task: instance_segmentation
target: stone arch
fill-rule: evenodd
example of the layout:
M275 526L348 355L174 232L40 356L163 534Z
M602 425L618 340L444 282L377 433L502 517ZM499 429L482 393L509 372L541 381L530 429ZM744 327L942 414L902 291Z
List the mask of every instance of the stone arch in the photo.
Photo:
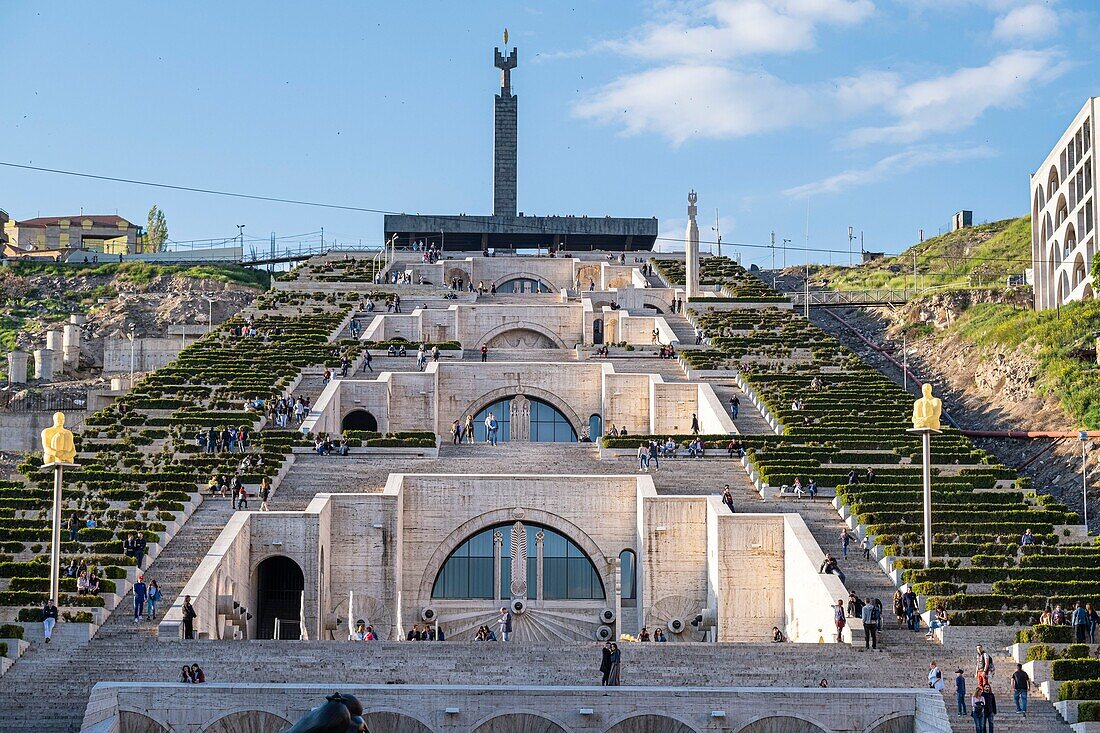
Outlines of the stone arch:
M533 332L547 339L552 343L554 348L566 349L570 347L553 331L538 323L527 321L510 321L492 328L481 337L476 344L476 349L483 345L490 345L491 341L499 337L503 337L512 332L521 331Z
M449 287L453 278L460 278L462 281L462 288L466 288L471 280L469 272L464 267L451 266L445 270L443 286Z
M345 413L341 420L341 432L346 430L369 431L379 431L377 418L368 410L361 408L355 408Z
M1068 257L1077 245L1077 238L1076 229L1073 223L1069 222L1063 235L1063 259Z
M1055 228L1060 227L1064 222L1068 220L1068 203L1064 193L1059 195L1055 207Z
M496 389L484 394L469 404L459 415L476 415L487 407L501 400L510 398L520 395L530 398L536 398L551 405L561 413L570 423L575 433L579 435L583 424L577 413L563 400L549 391L540 388L525 385L518 387L511 386Z
M565 726L542 713L522 711L516 711L493 716L480 722L472 729L472 733L570 733Z
M697 733L694 727L674 717L664 714L632 714L619 720L607 729L604 733Z
M1085 261L1083 253L1078 252L1074 259L1072 273L1071 288L1076 289L1085 279L1088 275L1085 266Z
M406 713L395 711L382 710L378 711L367 712L363 715L369 731L384 731L388 733L432 733L432 729L420 720Z
M671 306L671 297L666 301L664 298L644 293L639 297L643 305L654 309L661 313L666 312Z
M170 729L165 725L154 719L142 713L128 710L119 710L119 733L170 733Z
M288 729L293 724L288 719L268 711L250 709L236 711L218 718L201 729L199 733L274 733Z
M1094 297L1094 291L1092 287L1091 283L1086 283L1082 291L1081 298L1083 300L1092 300Z
M915 716L908 714L888 713L872 723L865 728L864 733L911 733L915 728Z
M1047 199L1053 198L1060 184L1058 170L1056 165L1052 165L1048 172L1047 183Z
M790 714L782 715L769 715L765 714L758 717L739 729L738 733L829 733L829 729L809 718Z
M430 599L435 581L444 563L460 544L479 532L496 525L518 521L546 526L565 536L573 542L584 552L595 567L603 583L605 598L612 598L614 591L612 584L611 564L594 540L582 529L568 520L541 509L534 509L517 505L516 507L496 509L468 520L457 527L447 535L432 554L426 564L419 586L419 599ZM517 517L517 509L523 513Z
M507 273L493 282L495 288L499 290L504 284L512 281L524 279L533 280L546 287L552 292L560 290L556 285L542 276L534 273L523 271Z

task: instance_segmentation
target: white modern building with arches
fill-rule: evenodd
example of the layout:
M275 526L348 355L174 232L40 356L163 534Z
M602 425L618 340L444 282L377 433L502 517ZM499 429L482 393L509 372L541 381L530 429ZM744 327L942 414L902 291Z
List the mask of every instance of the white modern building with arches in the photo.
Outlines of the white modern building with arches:
M1097 247L1096 223L1100 213L1095 189L1098 97L1088 99L1053 149L1031 178L1032 251L1035 306L1037 310L1054 308L1069 302L1094 298L1095 285L1090 275Z

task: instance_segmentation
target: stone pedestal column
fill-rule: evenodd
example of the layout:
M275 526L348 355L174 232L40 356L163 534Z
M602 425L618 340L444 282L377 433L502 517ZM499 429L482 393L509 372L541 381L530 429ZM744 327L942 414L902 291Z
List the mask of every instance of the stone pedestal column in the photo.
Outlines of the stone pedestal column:
M70 324L78 326L83 325L87 319L85 315L81 314L71 314L69 320Z
M19 349L8 352L8 372L10 384L25 384L27 380L28 353Z
M60 373L63 367L64 345L63 335L61 331L54 330L46 331L46 349L52 353L53 363L51 374Z
M80 349L80 329L78 325L70 323L64 326L63 333L63 362L65 366L73 368L77 367L79 363Z
M35 364L35 378L41 381L49 382L53 380L54 372L54 352L50 349L37 349L33 352Z
M699 295L699 232L696 220L697 210L697 193L693 190L688 193L688 222L685 235L685 287L688 299Z

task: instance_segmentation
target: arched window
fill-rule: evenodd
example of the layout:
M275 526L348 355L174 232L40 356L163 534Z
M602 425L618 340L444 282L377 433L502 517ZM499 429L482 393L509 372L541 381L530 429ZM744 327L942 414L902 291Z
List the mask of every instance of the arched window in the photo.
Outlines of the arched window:
M575 430L568 419L559 411L547 402L529 397L530 413L527 433L531 442L577 442L578 438ZM493 414L498 424L497 442L506 442L512 440L512 436L515 432L511 423L512 397L492 403L477 413L474 418L474 435L476 441L481 442L487 440L485 421L489 413Z
M467 539L453 551L441 568L433 585L432 599L495 599L494 580L499 571L499 596L506 599L511 597L511 534L515 524L500 524L481 531ZM578 600L601 599L605 597L602 581L592 562L576 544L560 533L543 525L521 525L526 534L526 577L528 598L538 598L538 534L542 534L542 599L547 600ZM494 533L499 531L502 536L499 567L495 563Z
M534 442L577 442L577 436L569 422L559 411L549 404L538 400L531 400L530 440Z
M633 600L637 598L636 589L636 557L634 551L627 549L620 552L621 592L621 596L623 600Z
M503 283L496 288L496 293L543 293L550 292L550 288L545 284L537 280L529 278L516 278Z
M602 418L599 414L592 414L588 420L589 434L592 441L596 441L603 435Z
M486 419L491 412L498 424L497 441L506 442L510 440L511 433L510 418L511 398L492 403L474 416L474 435L476 441L481 442L487 441Z

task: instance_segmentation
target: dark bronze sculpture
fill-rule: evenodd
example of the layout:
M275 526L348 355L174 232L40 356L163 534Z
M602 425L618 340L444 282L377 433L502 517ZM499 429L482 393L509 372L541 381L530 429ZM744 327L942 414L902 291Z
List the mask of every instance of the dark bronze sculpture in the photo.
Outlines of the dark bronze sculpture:
M337 693L326 696L326 703L312 710L304 716L285 733L369 733L363 716L364 710L362 705L354 695Z

